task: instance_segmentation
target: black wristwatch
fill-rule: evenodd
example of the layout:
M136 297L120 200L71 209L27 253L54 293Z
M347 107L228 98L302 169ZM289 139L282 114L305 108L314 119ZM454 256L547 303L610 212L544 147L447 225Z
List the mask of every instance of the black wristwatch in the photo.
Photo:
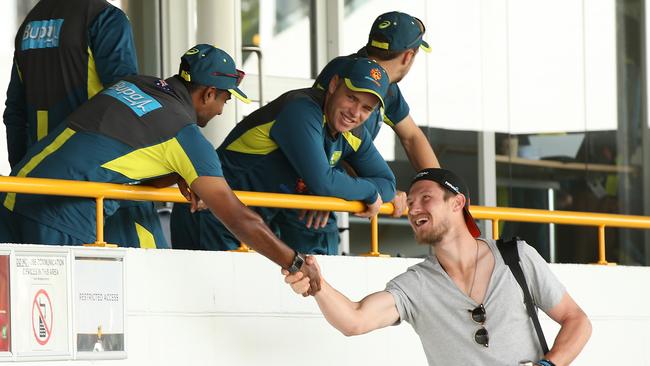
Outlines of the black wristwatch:
M304 256L296 251L295 254L293 261L291 265L287 270L288 270L290 274L294 274L294 273L298 272L304 263Z

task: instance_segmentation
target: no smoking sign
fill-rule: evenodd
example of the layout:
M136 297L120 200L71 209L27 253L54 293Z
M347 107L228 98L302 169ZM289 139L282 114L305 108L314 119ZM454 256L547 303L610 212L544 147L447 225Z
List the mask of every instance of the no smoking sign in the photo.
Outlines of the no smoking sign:
M52 333L53 321L53 312L52 303L48 294L44 289L40 289L35 295L32 306L32 327L34 336L39 345L46 345L50 339Z

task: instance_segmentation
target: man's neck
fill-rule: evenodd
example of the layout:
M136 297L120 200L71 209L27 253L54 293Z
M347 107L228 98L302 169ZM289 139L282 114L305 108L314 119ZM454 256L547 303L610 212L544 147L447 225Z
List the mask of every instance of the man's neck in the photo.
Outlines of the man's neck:
M449 273L453 271L463 273L467 271L473 271L476 259L476 253L477 239L474 238L466 231L458 235L449 235L442 241L435 245L435 254L442 267Z
M376 63L383 67L386 71L388 75L389 79L391 83L394 83L394 80L397 80L398 77L397 72L397 67L398 65L396 63L399 58L395 58L391 60L375 60Z

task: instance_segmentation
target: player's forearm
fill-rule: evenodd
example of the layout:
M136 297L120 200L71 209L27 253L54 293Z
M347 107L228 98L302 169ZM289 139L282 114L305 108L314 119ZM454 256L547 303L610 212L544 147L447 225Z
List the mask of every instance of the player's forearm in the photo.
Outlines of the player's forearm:
M419 171L426 168L439 168L440 166L439 162L431 146L423 133L418 133L401 140L403 146L411 164L416 171Z
M262 255L284 268L290 267L295 255L294 250L290 248L277 238L264 222L260 216L253 211L246 207L242 207L240 214L228 223L224 222L228 228L236 237Z
M592 328L590 322L585 313L580 310L565 319L550 351L545 357L553 362L557 366L562 366L569 365L577 356L584 347L591 335Z
M357 313L360 304L352 301L332 287L325 281L323 281L321 289L315 296L318 305L327 321L335 328L345 335L348 336L358 335L364 333L361 328L361 323Z

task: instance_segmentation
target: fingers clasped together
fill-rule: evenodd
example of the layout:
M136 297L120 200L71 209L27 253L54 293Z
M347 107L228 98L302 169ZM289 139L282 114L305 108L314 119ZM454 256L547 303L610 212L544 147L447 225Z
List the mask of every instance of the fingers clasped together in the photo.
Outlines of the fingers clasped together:
M291 275L286 269L282 269L282 274L285 275L285 282L290 285L293 291L298 294L302 294L304 296L314 295L321 289L322 283L320 268L314 256L307 256L303 265L299 271Z

